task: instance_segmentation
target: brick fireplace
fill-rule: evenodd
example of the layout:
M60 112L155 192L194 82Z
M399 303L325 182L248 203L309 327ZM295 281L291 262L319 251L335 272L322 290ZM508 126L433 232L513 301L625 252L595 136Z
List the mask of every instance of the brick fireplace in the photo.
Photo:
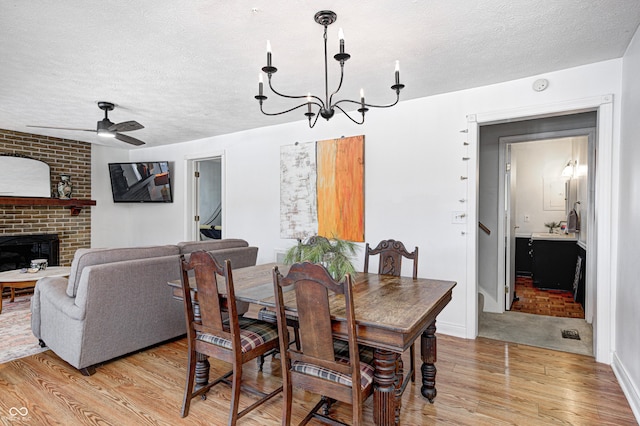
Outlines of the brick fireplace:
M77 216L72 216L69 209L63 206L18 206L0 205L0 236L40 234L57 234L59 239L59 265L69 267L76 249L90 247L91 239L91 207L84 207ZM43 136L0 129L0 154L17 154L46 162L50 166L52 194L61 174L70 174L73 185L73 198L91 199L91 144L84 142Z

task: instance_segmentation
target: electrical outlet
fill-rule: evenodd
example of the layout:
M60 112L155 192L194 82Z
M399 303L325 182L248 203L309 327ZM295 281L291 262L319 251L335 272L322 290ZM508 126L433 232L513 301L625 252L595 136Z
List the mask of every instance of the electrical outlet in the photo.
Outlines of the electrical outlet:
M529 222L530 220L530 216L528 215L524 215L524 222Z

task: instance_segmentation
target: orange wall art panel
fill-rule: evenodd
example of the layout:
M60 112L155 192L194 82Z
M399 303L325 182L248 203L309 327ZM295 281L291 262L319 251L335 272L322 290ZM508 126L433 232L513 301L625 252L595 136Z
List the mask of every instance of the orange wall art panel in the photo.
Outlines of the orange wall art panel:
M318 234L330 238L338 238L355 242L364 242L364 135L316 142L317 144L317 204Z

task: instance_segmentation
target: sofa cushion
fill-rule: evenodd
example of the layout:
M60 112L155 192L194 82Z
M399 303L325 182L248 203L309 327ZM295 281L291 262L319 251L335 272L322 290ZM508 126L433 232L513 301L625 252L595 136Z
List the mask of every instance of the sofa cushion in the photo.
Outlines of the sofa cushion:
M242 239L223 239L221 240L191 241L185 242L181 242L177 244L180 249L180 253L186 254L201 250L208 251L213 251L223 249L241 247L247 247L249 246L248 242Z
M83 268L87 266L137 259L142 259L174 255L179 255L180 251L178 247L174 245L166 245L164 246L158 246L123 248L89 249L80 249L76 251L71 267L69 279L66 291L67 295L71 297L75 297Z

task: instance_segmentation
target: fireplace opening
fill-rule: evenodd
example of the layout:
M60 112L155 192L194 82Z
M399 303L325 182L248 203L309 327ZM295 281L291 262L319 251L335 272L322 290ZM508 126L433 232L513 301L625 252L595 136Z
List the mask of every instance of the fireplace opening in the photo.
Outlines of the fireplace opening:
M31 260L38 259L47 259L50 266L59 266L59 239L57 234L26 234L24 235L0 236L0 272L30 267Z

